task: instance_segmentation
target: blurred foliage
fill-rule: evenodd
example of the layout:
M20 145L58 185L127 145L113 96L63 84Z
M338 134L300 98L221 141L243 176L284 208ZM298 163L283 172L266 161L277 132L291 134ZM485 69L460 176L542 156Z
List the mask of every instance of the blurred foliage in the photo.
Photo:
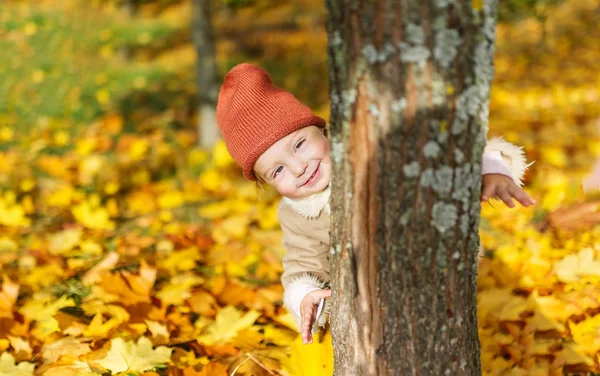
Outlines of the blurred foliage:
M221 142L212 150L196 149L195 106L194 52L190 35L190 3L186 1L10 1L0 7L0 148L0 374L43 375L141 374L148 375L274 375L331 374L331 334L323 333L312 345L302 346L292 318L281 305L282 246L276 211L279 198L270 188L259 199L253 184L244 180ZM491 101L490 136L500 135L526 148L528 159L537 161L526 176L527 190L539 203L525 210L483 205L480 235L488 255L481 261L478 282L479 327L484 375L552 375L599 372L600 288L600 226L567 230L547 223L547 214L581 201L599 213L600 207L581 194L581 177L600 152L598 58L598 3L590 0L551 2L502 2L502 7L521 14L498 26L496 74ZM267 67L276 83L290 90L324 117L328 118L325 17L322 0L280 1L214 1L218 62L221 73L243 60ZM533 12L539 6L547 7L543 24Z
M159 22L131 22L116 11L98 12L91 6L81 2L66 1L59 2L60 6L28 6L24 3L3 8L0 18L0 33L5 36L0 39L0 59L4 62L0 68L0 95L3 99L0 103L0 123L12 127L25 127L34 133L40 122L48 124L63 123L66 129L75 124L90 122L108 109L111 104L123 98L131 89L149 87L164 78L165 73L153 67L140 64L122 64L118 55L119 48L125 45L132 46L144 45L157 38L163 38L173 32L172 28Z
M548 12L552 10L557 5L565 0L501 0L499 3L499 22L509 22L513 23L528 18L533 18L538 20L544 22L548 16Z

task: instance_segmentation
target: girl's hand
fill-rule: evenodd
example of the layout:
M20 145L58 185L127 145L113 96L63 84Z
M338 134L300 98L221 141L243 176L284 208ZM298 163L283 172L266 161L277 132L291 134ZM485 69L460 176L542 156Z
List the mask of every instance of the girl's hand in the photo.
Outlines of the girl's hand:
M492 197L499 197L508 207L513 208L515 205L510 197L513 197L519 201L523 206L527 207L537 202L519 187L515 183L510 177L502 174L485 174L482 178L482 191L481 202L486 201Z
M315 321L319 302L324 298L331 297L331 290L314 290L307 294L302 301L300 305L301 323L302 321L301 330L303 344L312 343L312 327Z

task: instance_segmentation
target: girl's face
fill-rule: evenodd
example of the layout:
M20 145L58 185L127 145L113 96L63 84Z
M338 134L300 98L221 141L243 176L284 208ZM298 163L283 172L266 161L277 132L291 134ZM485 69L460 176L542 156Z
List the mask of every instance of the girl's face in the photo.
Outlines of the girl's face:
M330 181L331 167L329 152L329 143L321 128L314 126L307 126L296 131L277 141L258 158L254 165L254 172L268 184L272 185L283 196L294 199L302 198L321 191L326 188Z

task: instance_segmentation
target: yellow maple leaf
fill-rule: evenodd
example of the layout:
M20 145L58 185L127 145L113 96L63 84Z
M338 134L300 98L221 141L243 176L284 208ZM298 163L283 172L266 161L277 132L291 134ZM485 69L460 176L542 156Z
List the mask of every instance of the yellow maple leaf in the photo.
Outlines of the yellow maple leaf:
M576 324L572 322L569 323L569 327L574 340L586 354L592 355L600 350L600 315L597 315L591 318L588 318Z
M22 192L29 192L36 186L36 182L34 179L30 178L27 178L20 182L19 186Z
M274 317L273 318L274 321L294 331L297 331L298 327L296 320L290 312L286 310L285 313L279 315Z
M111 269L115 267L119 259L119 254L115 252L110 252L99 262L87 271L82 278L82 282L86 285L91 285L97 281L101 279L101 274L107 272Z
M584 364L588 366L593 366L594 362L592 358L583 354L580 347L574 344L564 343L562 345L562 349L555 354L557 363L560 364L574 365L579 364Z
M57 282L60 278L64 277L65 271L63 267L55 262L44 265L36 267L24 276L22 276L22 281L24 285L28 285L35 290L44 287L51 285Z
M129 371L136 372L143 372L154 367L170 362L170 358L172 349L165 346L160 346L153 350L151 341L147 338L142 336L138 340L136 344L131 341L126 342L121 338L113 338L111 341L111 347L106 357L102 359L93 362L114 373Z
M102 251L102 246L96 242L91 240L81 241L79 248L80 248L80 252L77 253L83 255L90 257L88 256L101 256L103 252Z
M142 259L138 274L126 271L122 271L115 274L103 274L101 282L97 284L107 293L120 297L122 303L130 305L140 302L148 302L150 299L150 292L156 279L156 269L151 267Z
M98 175L103 168L105 164L105 157L97 154L93 154L88 156L83 157L79 162L78 174L79 182L82 184L87 185L92 183L94 178Z
M66 179L71 176L70 163L69 163L59 156L42 154L37 161L39 168L50 175L60 178Z
M534 328L538 331L546 331L555 330L559 332L564 332L566 329L563 324L552 319L540 312L536 310L533 317L529 318L527 321L530 328Z
M210 361L207 356L196 357L195 351L191 350L190 350L181 355L182 350L181 350L178 361L176 362L189 366L193 366L197 364L207 365Z
M312 344L303 345L301 336L297 336L296 340L291 344L291 355L289 359L282 359L282 368L287 371L292 375L329 375L333 374L333 351L332 340L330 331L327 331L323 334L322 332L314 337ZM321 338L317 337L324 336Z
M268 324L263 327L264 335L264 339L269 341L279 346L288 346L295 340L298 335L296 331L296 325L294 321L292 330L282 328L273 324ZM293 317L291 317L293 321Z
M539 292L535 291L529 297L535 304L539 311L549 318L559 322L566 322L569 317L581 314L582 310L580 304L567 303L553 295L543 296L539 296Z
M134 214L146 214L155 211L156 209L155 197L149 192L141 190L138 190L133 192L128 196L127 201L127 205L129 210Z
M512 294L512 288L505 288L501 289L491 289L483 291L477 295L478 315L483 321L488 315L496 319L510 321L521 320L520 314L525 311L531 310L532 303L521 296L516 296Z
M19 363L17 366L15 363L15 359L12 355L7 352L5 352L0 355L0 376L34 376L34 371L35 365L32 363L24 361Z
M0 197L0 224L3 225L13 227L30 227L31 220L26 217L24 208L16 203L11 203Z
M19 284L14 282L4 273L2 277L2 282L0 294L0 317L13 318L12 309L16 302L18 296L19 290Z
M242 239L248 234L248 227L251 221L250 217L246 215L238 215L229 217L214 225L212 236L217 243L224 244L233 239Z
M75 303L72 299L61 296L60 298L50 304L46 304L46 301L33 299L20 308L19 312L25 316L29 320L38 322L38 328L43 335L48 335L54 332L60 331L59 324L57 320L53 316L62 308L75 306Z
M264 230L275 229L279 228L278 207L278 203L272 203L272 204L260 209L258 213L258 221L260 228Z
M196 247L191 247L186 249L175 251L169 254L169 256L163 260L161 262L160 266L168 271L172 274L182 271L187 271L192 269L196 266L196 262L200 259L201 255Z
M204 171L200 176L199 180L202 187L208 191L212 192L227 191L231 188L231 184L220 171L214 168L211 168Z
M198 214L202 217L209 219L221 218L225 216L230 213L231 208L226 205L222 202L211 203L206 205L202 207L198 210Z
M75 194L75 191L73 187L69 185L64 185L49 193L45 200L46 204L51 207L65 207L70 206L72 201Z
M142 259L140 263L139 274L140 275L125 271L121 272L123 276L126 280L131 289L139 294L149 294L156 280L157 270L153 267L149 265L146 261Z
M72 228L53 234L49 234L47 237L49 243L48 248L51 254L56 255L69 251L77 245L80 241L83 233L80 228Z
M196 373L193 369L189 373L184 370L184 376L225 376L229 375L228 369L230 368L227 365L216 362L211 362L206 364L200 372ZM246 374L254 374L252 373L243 373Z
M77 140L75 148L76 153L82 156L88 155L90 153L95 149L98 143L98 139L91 137L86 137L88 138L84 138Z
M43 375L46 376L97 376L98 374L92 371L90 367L87 363L75 360L72 364L62 364L45 368Z
M171 304L176 306L184 303L184 301L192 296L190 291L193 286L203 283L203 279L193 274L187 273L174 276L167 285L162 288L156 295L165 306Z
M566 283L578 281L581 277L590 276L600 277L600 261L594 260L594 251L590 248L585 248L576 255L568 255L558 262L555 263L553 268L559 280Z
M249 327L253 324L260 315L260 313L254 310L251 310L242 315L240 311L233 306L227 305L218 312L214 321L201 318L195 322L195 326L203 329L202 334L196 339L199 343L208 345L222 343L236 336L237 332Z
M110 216L108 210L102 207L94 207L87 201L83 201L83 202L73 207L71 211L76 220L84 226L91 229L106 230L111 230L115 228L115 223L109 219Z
M87 328L83 331L83 335L85 336L101 338L106 338L108 335L111 329L115 328L121 324L122 321L112 318L103 323L103 314L97 313L92 320Z
M138 138L133 141L130 146L128 156L133 160L139 160L144 159L146 155L149 148L149 145L147 140L143 138Z
M15 353L20 355L22 355L18 353L25 353L27 357L31 357L32 353L32 349L30 343L24 339L19 337L8 335L7 334L7 338L9 339L11 345L15 351Z
M165 338L169 338L170 334L167 328L167 326L156 321L148 320L144 320L146 324L148 329L152 334L153 337L164 336Z
M44 363L53 363L59 360L61 356L65 355L77 358L81 355L92 352L89 344L83 342L82 338L76 338L69 336L67 336L50 343L43 345L41 350Z
M18 250L18 246L14 239L9 238L5 236L4 236L0 238L0 252L5 253L14 252Z
M179 191L168 191L158 196L157 201L158 204L161 209L168 209L177 207L181 206L184 202L184 195Z

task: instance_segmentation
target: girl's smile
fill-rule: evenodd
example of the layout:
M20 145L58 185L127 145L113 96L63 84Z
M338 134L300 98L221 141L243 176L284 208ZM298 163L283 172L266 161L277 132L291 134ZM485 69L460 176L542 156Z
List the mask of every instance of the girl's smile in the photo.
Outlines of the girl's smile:
M311 185L319 178L320 174L320 161L318 166L316 170L311 176L309 179L303 186L306 185L310 186Z

